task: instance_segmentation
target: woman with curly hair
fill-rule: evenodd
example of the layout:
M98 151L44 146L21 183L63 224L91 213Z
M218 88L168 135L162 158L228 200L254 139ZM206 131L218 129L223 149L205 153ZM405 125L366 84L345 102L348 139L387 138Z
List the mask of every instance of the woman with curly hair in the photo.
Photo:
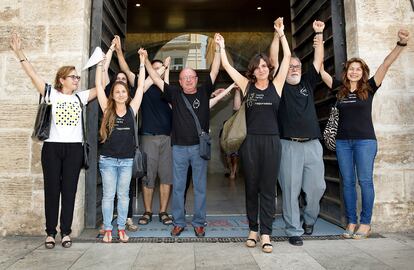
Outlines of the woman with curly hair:
M409 36L409 32L401 29L398 33L399 40L394 48L379 67L373 77L369 78L369 68L362 58L352 58L346 62L341 81L334 80L331 76L322 69L321 74L323 80L330 88L335 89L339 87L337 95L338 101L339 116L338 129L336 139L336 152L340 171L342 178L345 209L348 224L342 237L347 238L360 239L369 237L371 229L371 220L375 194L373 182L373 172L374 162L377 151L377 143L371 115L373 98L381 84L390 66L397 58L407 44ZM361 189L362 208L358 227L357 209L356 177L358 177L358 182Z

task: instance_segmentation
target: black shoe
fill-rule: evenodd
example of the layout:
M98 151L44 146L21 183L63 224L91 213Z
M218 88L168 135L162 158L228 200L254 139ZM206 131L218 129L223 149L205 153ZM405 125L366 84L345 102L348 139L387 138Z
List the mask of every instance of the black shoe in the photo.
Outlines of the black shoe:
M302 238L298 236L291 236L293 237L289 237L289 242L291 245L298 246L302 246L303 244Z
M311 235L313 233L314 225L308 225L304 223L302 227L303 227L304 231L304 234L307 235Z

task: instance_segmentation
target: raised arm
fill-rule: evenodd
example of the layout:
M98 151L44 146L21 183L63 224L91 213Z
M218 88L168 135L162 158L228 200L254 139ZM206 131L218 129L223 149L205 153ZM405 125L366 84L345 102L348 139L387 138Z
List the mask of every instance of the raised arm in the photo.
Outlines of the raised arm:
M105 113L106 107L107 109L107 104L108 100L105 93L104 89L103 78L104 68L103 70L105 60L103 60L96 66L95 83L95 87L98 99L98 101L102 111Z
M276 24L277 20L275 20L274 23L274 29L275 27L274 36L272 42L270 46L269 56L271 63L274 67L274 72L273 76L275 75L279 66L278 58L279 52L279 35L276 30Z
M214 97L209 100L209 107L210 109L214 106L225 96L235 87L235 83L232 84L227 87L227 88L222 91L221 91Z
M140 65L138 79L138 84L136 93L130 104L130 105L134 111L135 115L136 115L140 107L142 101L145 77L145 66L144 64L147 53L142 47L138 51L140 61Z
M281 96L283 88L287 75L288 72L291 55L290 49L285 35L284 32L283 18L278 18L275 24L275 28L280 38L280 40L282 44L283 54L283 58L280 66L279 71L273 81L274 84L276 89L277 93Z
M314 59L313 64L315 68L315 70L319 73L321 65L323 64L324 53L323 38L323 31L325 26L324 22L315 20L313 23L313 27L315 34L314 40L315 39L319 41L315 47L314 45Z
M145 67L150 77L153 81L154 84L158 86L161 90L162 91L164 91L164 82L161 77L153 67L152 67L151 63L148 58L147 52L144 49L143 54L145 58Z
M169 56L164 60L163 67L165 68L164 77L164 82L168 84L169 84L169 79L170 67L171 57Z
M130 69L125 59L123 52L122 53L121 38L117 35L115 35L115 52L116 50L119 65L122 71L126 74L130 85L133 85L135 80L135 76L136 76Z
M386 57L383 62L379 67L376 72L374 76L374 79L377 86L381 85L382 82L389 68L392 64L398 57L405 47L407 45L409 37L409 33L408 30L402 29L401 28L398 32L398 36L399 40L394 48Z
M33 67L26 57L22 49L21 44L21 40L19 34L15 32L13 32L11 37L10 46L12 50L15 54L19 60L23 69L27 75L28 75L38 92L42 95L44 95L45 83L45 82L35 71Z
M226 55L224 38L219 34L218 34L216 35L215 36L215 40L216 44L218 44L220 48L219 51L220 51L221 61L222 65L226 71L235 83L242 89L243 93L244 96L248 82L248 79L239 73L235 68L231 66L228 60Z
M327 85L329 89L332 89L333 83L333 79L331 75L324 70L324 66L322 63L320 70L320 74L323 82Z
M115 37L112 41L111 45L108 50L106 54L106 60L104 66L103 65L104 71L104 77L105 83L103 84L104 86L108 85L110 81L109 74L108 72L111 61L112 60L113 52L115 49L115 45L116 39Z
M215 81L219 72L220 64L220 47L217 43L216 45L215 52L213 60L211 67L210 76L212 83L214 84ZM214 41L218 35L220 34L216 33L214 37Z

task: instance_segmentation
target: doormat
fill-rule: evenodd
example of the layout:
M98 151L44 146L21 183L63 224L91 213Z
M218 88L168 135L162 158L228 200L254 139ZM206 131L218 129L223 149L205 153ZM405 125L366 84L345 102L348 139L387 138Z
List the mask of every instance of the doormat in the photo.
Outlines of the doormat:
M137 232L126 231L130 238L130 242L160 243L201 242L241 242L245 241L249 231L247 219L245 215L207 215L206 237L202 238L197 238L194 233L191 223L191 216L186 216L187 226L183 232L177 237L171 237L170 232L173 226L171 225L167 226L158 221L158 216L154 215L152 221L147 225L140 225ZM303 236L303 239L340 239L343 232L342 228L325 220L319 218L314 226L314 233L310 236ZM282 216L277 216L273 223L272 241L286 241L288 238L284 231L284 222ZM112 222L114 227L113 232L114 241L117 237L116 219ZM133 218L135 224L138 224L138 217ZM97 240L103 237L100 233Z

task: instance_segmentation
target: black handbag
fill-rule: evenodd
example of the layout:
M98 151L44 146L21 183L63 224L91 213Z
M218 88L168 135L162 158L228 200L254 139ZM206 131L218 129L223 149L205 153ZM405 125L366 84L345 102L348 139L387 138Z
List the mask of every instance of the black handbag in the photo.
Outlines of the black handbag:
M140 150L138 138L138 126L137 121L134 121L134 128L135 148L135 153L133 161L132 178L138 179L143 177L147 175L147 157L146 153ZM130 106L129 109L133 116L134 115L134 111Z
M329 150L334 151L336 150L336 137L338 128L339 114L339 109L337 108L338 102L337 100L334 105L331 109L328 121L324 130L323 135L324 142L326 146Z
M86 116L86 112L84 108L84 106L79 96L76 93L76 96L78 99L80 103L81 109L81 120L83 136L83 143L82 141L83 149L83 162L82 166L86 171L90 166L89 159L89 155L90 147L87 141L87 137L85 125Z
M190 112L194 119L199 137L199 142L200 148L199 146L200 157L206 160L210 160L211 158L211 138L209 134L201 129L201 126L199 120L185 95L181 91L182 98L183 98L187 108Z
M32 137L33 138L43 141L49 138L51 124L52 114L52 105L50 102L51 85L45 84L44 96L40 95L39 99L39 103Z

